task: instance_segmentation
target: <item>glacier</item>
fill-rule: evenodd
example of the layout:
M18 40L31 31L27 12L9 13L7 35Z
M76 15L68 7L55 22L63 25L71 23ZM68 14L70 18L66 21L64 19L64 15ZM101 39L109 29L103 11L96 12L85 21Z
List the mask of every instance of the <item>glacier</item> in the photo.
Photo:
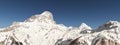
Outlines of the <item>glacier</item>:
M89 26L87 24L83 23L78 27L68 27L62 24L58 24L54 21L52 13L49 11L45 11L41 14L34 15L27 19L23 22L14 22L11 26L1 29L0 30L0 45L120 45L120 22L116 21L110 21L100 26L99 27L98 29L94 30Z

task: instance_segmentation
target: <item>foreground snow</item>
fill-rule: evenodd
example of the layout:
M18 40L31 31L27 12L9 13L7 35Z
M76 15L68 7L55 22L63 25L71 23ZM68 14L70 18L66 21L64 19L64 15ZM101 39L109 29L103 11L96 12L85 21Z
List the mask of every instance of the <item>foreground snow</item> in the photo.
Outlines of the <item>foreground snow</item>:
M101 26L96 30L92 30L92 28L88 26L84 23L81 24L78 28L72 27L67 27L62 24L56 24L56 22L54 21L52 13L48 12L50 11L46 11L41 14L36 15L31 17L32 18L29 18L23 22L14 22L13 25L2 30L1 29L0 36L0 45L120 45L120 22L114 21L110 21L106 23Z

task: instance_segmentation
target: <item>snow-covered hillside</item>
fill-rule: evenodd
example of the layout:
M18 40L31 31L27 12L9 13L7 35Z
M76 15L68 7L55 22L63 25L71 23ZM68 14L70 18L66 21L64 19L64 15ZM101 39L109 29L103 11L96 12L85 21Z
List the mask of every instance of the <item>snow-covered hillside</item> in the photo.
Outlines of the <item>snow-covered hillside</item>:
M77 27L67 27L62 24L58 24L54 21L52 13L48 11L46 11L41 14L35 15L29 18L23 22L15 22L10 26L6 28L1 30L0 33L0 45L120 45L120 22L114 21L110 21L100 26L98 29L94 30L90 27L84 23L82 23L79 27L75 28Z

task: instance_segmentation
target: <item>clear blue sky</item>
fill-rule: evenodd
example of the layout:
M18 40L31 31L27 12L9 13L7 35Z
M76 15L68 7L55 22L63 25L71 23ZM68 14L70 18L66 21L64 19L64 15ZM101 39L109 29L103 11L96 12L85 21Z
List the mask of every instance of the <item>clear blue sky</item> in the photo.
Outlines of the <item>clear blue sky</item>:
M23 21L28 18L32 16L33 15L42 13L42 12L47 10L50 11L54 14L54 18L57 23L62 23L67 26L78 26L83 22L87 23L89 25L93 28L97 28L100 25L110 20L115 20L120 21L120 0L0 0L0 27L6 27L12 24L12 22L16 21L20 22Z

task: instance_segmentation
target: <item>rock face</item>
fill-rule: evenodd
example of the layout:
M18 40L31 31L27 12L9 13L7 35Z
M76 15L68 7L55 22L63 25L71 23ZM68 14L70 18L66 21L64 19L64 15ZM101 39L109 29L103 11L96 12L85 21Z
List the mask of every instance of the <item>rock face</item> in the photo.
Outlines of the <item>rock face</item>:
M92 45L120 45L120 44L119 44L116 42L106 38L95 38L92 43Z
M13 37L9 37L9 38L4 41L6 42L2 42L4 43L0 45L23 45L22 42L16 41Z
M67 27L63 25L59 24L58 24L54 21L52 13L48 11L46 11L41 14L36 15L29 18L23 22L15 22L10 26L6 28L0 29L1 30L0 33L0 45L120 45L120 22L114 21L110 21L106 23L101 26L96 30L93 31L91 27L90 27L84 23L83 23L78 27Z
M87 42L81 40L80 42L78 37L77 39L73 40L69 45L88 45Z

